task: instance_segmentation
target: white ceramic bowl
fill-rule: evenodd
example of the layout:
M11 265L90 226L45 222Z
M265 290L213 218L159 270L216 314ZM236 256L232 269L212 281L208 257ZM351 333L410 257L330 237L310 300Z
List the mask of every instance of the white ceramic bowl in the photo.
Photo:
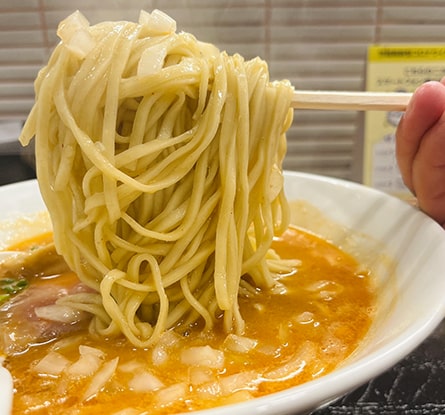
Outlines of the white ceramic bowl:
M330 239L358 257L377 273L380 292L377 315L369 334L357 352L333 372L321 378L287 390L240 404L199 412L203 415L223 415L231 411L240 415L266 414L271 415L305 413L326 404L340 397L390 368L415 348L429 335L445 316L445 231L426 216L406 203L375 190L350 182L307 174L286 172L286 189L289 200L299 200L294 222ZM43 206L36 181L0 187L0 218L10 218L22 213L30 213L41 210ZM0 370L0 414L6 414L12 392L9 378ZM0 242L8 236L7 232L0 232Z

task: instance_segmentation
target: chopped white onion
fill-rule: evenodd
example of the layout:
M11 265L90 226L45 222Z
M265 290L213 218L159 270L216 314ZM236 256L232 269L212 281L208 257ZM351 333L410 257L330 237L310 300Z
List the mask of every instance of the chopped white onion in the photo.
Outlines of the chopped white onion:
M209 368L195 367L190 367L189 370L189 380L191 384L195 386L210 382L215 381L215 374L213 370Z
M90 24L87 18L78 10L77 10L60 22L57 30L57 34L59 38L63 41L69 41L74 34L76 32L81 29L87 29Z
M241 353L246 353L250 351L256 347L259 341L244 336L240 336L235 334L229 334L224 341L224 347L229 350L234 352Z
M346 353L347 351L347 345L344 341L337 337L333 335L327 335L323 338L322 343L320 349L323 353L328 354L337 355L341 352L342 353Z
M255 390L257 387L258 374L254 371L246 371L222 377L216 380L200 385L196 388L196 392L204 399L213 398L217 396L228 396L237 391L246 390Z
M66 370L66 372L69 376L78 378L92 376L100 367L103 361L99 357L94 354L86 354L80 356L78 360L69 366Z
M335 281L325 280L319 280L307 286L306 287L307 290L313 292L317 292L322 291L322 290L335 292L340 293L345 288L340 284L336 283Z
M163 44L156 44L144 50L142 54L138 64L137 75L141 76L153 74L158 72L162 69L164 65L164 61L167 54L167 47Z
M93 355L96 357L101 359L105 357L105 352L100 349L93 347L85 345L80 345L79 347L79 351L80 355L84 356L89 355Z
M32 369L32 371L41 375L57 376L61 374L70 363L70 361L59 353L54 351L51 351L38 362Z
M264 376L265 379L274 380L284 380L289 379L295 376L303 370L308 363L316 359L317 350L315 344L309 341L305 341L301 346L291 358L287 360L284 364L266 373Z
M67 349L71 349L75 346L79 345L83 340L83 339L82 335L76 334L77 335L72 335L67 337L63 337L63 338L57 341L51 346L51 350L55 351L59 351Z
M156 396L157 403L163 406L167 406L172 404L179 400L184 399L188 390L188 386L184 383L179 383L172 385L163 389L159 390Z
M148 372L144 371L135 375L129 382L128 385L130 389L136 392L147 392L155 390L160 388L164 386L164 385L157 377L152 374Z
M208 382L204 384L200 385L196 388L196 392L199 394L202 399L211 399L222 394L221 385L217 380L209 382Z
M278 357L281 353L281 348L271 344L264 344L257 346L256 351L261 353L267 356L274 357Z
M263 312L266 310L265 306L262 304L258 303L254 303L253 306L254 309L262 313Z
M81 29L74 33L68 43L66 43L67 48L76 56L81 59L85 57L95 46L95 42L92 37L88 30L84 29Z
M166 362L168 358L169 348L173 347L178 345L182 337L170 329L164 333L160 338L158 342L155 346L152 351L152 360L154 365L160 365Z
M138 371L143 370L144 366L143 363L140 362L136 360L131 360L126 362L119 365L118 370L125 373L135 373Z
M308 311L305 311L300 314L296 316L294 320L298 323L301 324L309 324L313 322L314 322L314 315L313 313Z
M290 321L284 321L279 324L278 329L278 334L277 336L281 344L284 344L288 342L291 333L290 330L292 326L292 322Z
M156 9L149 13L143 10L140 11L139 20L139 24L140 24L146 27L151 35L156 35L167 34L172 33L176 31L176 21L165 13L157 9Z
M116 358L103 364L102 368L98 371L92 379L89 385L83 395L82 400L87 400L97 395L115 373L119 358L117 356Z
M242 372L226 376L220 378L221 391L223 395L227 395L232 393L238 390L244 389L248 389L252 390L256 389L255 381L258 379L258 374L253 371Z
M279 380L281 381L289 379L298 374L301 373L306 365L306 361L298 356L294 356L293 358L284 364L266 373L264 377L269 380Z
M287 290L286 286L278 281L276 281L276 283L271 287L270 292L275 295L283 295L287 294L288 290Z
M82 13L77 10L61 22L58 27L57 34L59 37L69 50L73 52L78 58L83 58L95 47L95 42L89 31L89 22Z
M45 320L54 321L58 322L71 324L76 323L80 321L84 318L85 314L84 312L76 310L68 306L57 304L45 305L47 306L35 307L34 311L37 317Z
M163 345L167 347L171 347L179 344L179 343L182 339L182 337L178 334L172 330L169 330L162 334L160 338L158 343Z
M158 344L153 348L152 353L152 360L154 365L158 366L166 362L168 358L168 353L166 349L163 345Z
M194 366L200 366L212 368L219 369L223 368L224 364L224 353L211 347L207 345L205 346L201 346L191 347L186 349L181 352L181 362L187 365Z
M151 15L150 17L150 13L145 10L140 10L138 22L141 25L148 25L150 21Z

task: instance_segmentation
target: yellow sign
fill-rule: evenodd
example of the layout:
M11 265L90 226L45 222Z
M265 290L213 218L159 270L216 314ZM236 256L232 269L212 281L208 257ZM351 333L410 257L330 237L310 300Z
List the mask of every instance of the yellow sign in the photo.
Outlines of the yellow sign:
M445 75L445 45L417 45L393 45L369 46L368 51L368 56L366 80L366 90L371 91L396 92L412 92L423 83L429 80L441 80ZM403 183L397 165L395 157L395 132L402 113L398 112L370 111L365 114L364 138L363 177L364 184L403 198L409 197L410 193Z
M377 46L371 46L368 50L368 62L406 62L445 61L445 45L421 45L399 45Z

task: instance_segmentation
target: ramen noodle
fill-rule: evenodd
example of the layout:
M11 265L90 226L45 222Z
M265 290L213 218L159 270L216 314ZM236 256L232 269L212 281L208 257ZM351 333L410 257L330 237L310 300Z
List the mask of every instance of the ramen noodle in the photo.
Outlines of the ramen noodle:
M288 81L270 82L266 63L258 58L246 62L240 55L230 56L184 32L176 33L176 22L156 9L152 14L142 11L138 22L105 22L91 26L82 14L76 12L60 23L58 31L61 40L35 82L36 101L19 140L26 145L35 135L37 175L42 195L51 216L56 249L91 292L74 294L63 300L65 306L95 314L89 330L105 337L123 334L136 346L143 347L156 343L165 331L180 324L189 325L203 320L203 330L210 330L221 317L227 332L243 334L244 322L237 301L242 293L256 288L279 289L277 274L291 272L293 264L281 260L270 247L273 237L283 232L289 224L289 211L283 188L282 163L286 148L285 133L292 121L291 101L293 89Z

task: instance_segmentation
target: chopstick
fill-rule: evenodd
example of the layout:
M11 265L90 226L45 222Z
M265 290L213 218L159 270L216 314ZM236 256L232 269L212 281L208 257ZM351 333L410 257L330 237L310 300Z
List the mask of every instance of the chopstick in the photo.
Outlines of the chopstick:
M370 92L326 91L314 91L296 90L292 99L291 106L296 109L338 110L352 110L363 111L372 110L395 111L404 111L412 95L411 93L393 92Z

